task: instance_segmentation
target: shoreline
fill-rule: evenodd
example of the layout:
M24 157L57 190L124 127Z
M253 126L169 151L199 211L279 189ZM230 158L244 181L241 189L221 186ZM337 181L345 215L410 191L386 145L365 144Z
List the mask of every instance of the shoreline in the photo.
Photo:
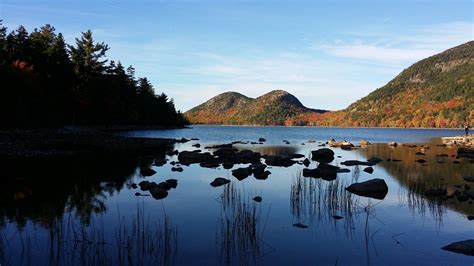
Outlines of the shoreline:
M170 149L173 144L188 141L185 139L147 138L129 137L114 135L112 131L104 131L88 128L63 128L59 129L22 129L0 130L0 160L23 159L58 158L71 158L92 155L140 155L151 154L156 152Z
M271 125L238 125L212 124L191 124L187 126L188 128L194 126L217 126L238 127L269 127L290 128L325 128L346 129L400 129L417 129L421 130L425 129L434 130L460 130L464 131L464 128L441 128L419 127L410 127L406 128L398 127L352 127L330 126L293 126Z

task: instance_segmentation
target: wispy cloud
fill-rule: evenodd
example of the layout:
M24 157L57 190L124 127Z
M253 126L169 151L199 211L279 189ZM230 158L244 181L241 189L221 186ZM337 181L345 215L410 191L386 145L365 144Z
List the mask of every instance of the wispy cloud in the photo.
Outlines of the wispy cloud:
M415 27L407 31L403 34L398 34L389 32L385 29L375 27L370 30L363 29L357 32L351 32L352 39L349 38L345 43L339 40L335 40L329 43L320 43L314 46L314 48L333 56L378 62L386 64L398 64L406 62L414 62L460 44L474 39L474 23L470 22L452 22L443 24Z

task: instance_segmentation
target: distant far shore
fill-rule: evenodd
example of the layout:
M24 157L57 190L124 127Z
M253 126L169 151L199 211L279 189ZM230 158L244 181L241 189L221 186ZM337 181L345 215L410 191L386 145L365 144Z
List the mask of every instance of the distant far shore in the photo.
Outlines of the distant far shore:
M249 127L279 127L286 128L284 127L293 128L346 128L350 129L351 128L378 129L423 129L444 130L463 130L465 129L460 127L458 128L446 128L424 127L352 127L330 126L296 126L274 125L236 125L228 124L230 125L222 124L191 124L187 126L189 127L194 126L218 126Z

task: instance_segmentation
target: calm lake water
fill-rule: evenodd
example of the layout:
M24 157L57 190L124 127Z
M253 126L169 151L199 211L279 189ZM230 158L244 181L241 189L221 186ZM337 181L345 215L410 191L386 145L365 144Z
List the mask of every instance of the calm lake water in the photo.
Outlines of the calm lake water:
M474 213L472 201L459 202L455 199L442 200L423 196L427 188L446 188L449 193L466 184L462 176L474 176L474 165L465 159L455 159L456 147L440 147L437 137L463 134L460 130L400 129L351 129L329 128L196 126L188 129L124 132L119 134L135 137L195 138L199 140L176 145L167 151L156 151L153 157L92 159L88 161L73 161L45 162L24 166L31 170L2 185L0 201L0 265L154 265L158 264L171 265L473 265L474 257L445 251L440 248L456 241L474 239L474 222L466 218ZM205 146L240 141L256 141L263 136L265 144L236 144L237 149L248 149L269 155L302 154L308 158L321 143L333 138L357 143L364 138L375 144L349 151L333 148L336 156L333 165L352 159L364 161L374 156L384 160L376 165L372 174L363 171L364 166L349 166L350 172L338 174L336 180L331 181L301 176L305 165L296 164L290 167L269 167L271 173L266 180L258 180L251 176L241 181L232 176L231 170L247 165L235 165L232 169L199 167L198 163L183 167L183 172L174 172L170 163L178 160L176 155L164 155L171 150L196 150L192 145L199 143L203 152ZM358 196L344 190L352 183L365 181L374 178L383 178L389 187L388 195L382 200ZM134 196L138 193L149 194L133 186L144 180L160 182L176 178L178 185L163 199L157 200L149 196ZM219 187L209 186L217 176L232 180L229 184ZM149 166L157 173L147 177L140 175L140 166ZM416 147L389 147L386 142L415 143ZM164 166L154 166L153 159L168 159ZM421 145L429 146L422 156L414 154L421 151ZM319 163L312 161L309 168L315 168ZM421 158L427 161L422 164L415 162ZM253 201L259 195L261 202Z

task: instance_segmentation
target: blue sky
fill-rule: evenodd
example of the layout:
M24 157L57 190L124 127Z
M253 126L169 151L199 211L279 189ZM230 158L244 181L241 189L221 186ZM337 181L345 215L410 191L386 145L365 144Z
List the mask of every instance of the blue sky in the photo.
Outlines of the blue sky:
M468 1L328 1L134 1L51 1L0 0L0 18L10 30L22 24L30 31L49 22L64 34L69 44L83 31L91 28L97 41L103 41L110 45L109 58L135 67L137 76L146 76L152 81L157 92L164 92L174 99L177 108L185 111L215 95L227 91L237 91L253 98L275 89L284 89L295 95L308 107L332 110L341 109L386 83L405 68L421 59L470 40L474 40L474 1Z

